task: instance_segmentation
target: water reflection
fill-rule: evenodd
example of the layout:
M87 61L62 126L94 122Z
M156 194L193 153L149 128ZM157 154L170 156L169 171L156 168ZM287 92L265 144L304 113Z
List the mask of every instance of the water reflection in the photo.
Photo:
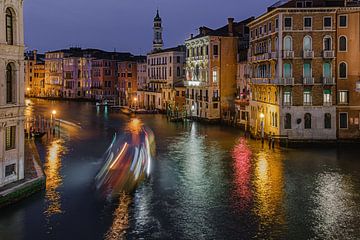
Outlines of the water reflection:
M128 210L131 203L131 199L129 195L122 193L120 196L119 204L113 215L114 217L113 222L110 228L106 234L105 237L106 240L115 240L124 239L124 237L129 225L129 215Z
M313 211L315 218L313 229L314 228L315 235L323 239L351 239L354 234L353 229L347 227L359 220L359 208L358 203L352 197L355 190L352 189L353 185L350 178L335 172L326 172L318 175L315 184L316 186L315 193L312 200L316 205Z
M285 216L283 207L284 195L284 172L282 162L282 158L279 154L269 151L264 150L260 150L255 156L254 183L254 193L255 201L257 205L255 211L259 218L262 226L266 226L270 227L272 224L281 225L285 223Z
M64 139L56 139L49 144L45 163L44 168L45 174L47 178L46 181L46 192L45 197L46 207L44 212L48 218L53 215L62 213L61 202L61 196L58 190L62 183L62 177L60 173L60 170L62 166L61 160L61 156L66 152L64 145Z
M234 180L235 188L236 193L241 200L240 205L240 210L246 210L250 203L252 196L250 183L251 177L251 159L252 153L250 148L245 138L241 138L238 143L235 147L232 154L234 161L234 175L235 173Z

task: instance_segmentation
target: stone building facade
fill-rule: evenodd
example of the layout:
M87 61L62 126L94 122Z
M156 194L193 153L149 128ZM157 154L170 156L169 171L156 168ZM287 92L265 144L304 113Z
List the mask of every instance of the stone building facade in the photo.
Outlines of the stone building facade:
M338 12L344 5L343 1L319 1L289 1L284 4L278 4L269 8L268 12L258 18L249 24L251 35L249 59L252 68L251 75L251 125L253 134L259 134L262 130L265 134L286 135L292 140L335 140L337 136L337 116L336 112L337 94L336 84L337 80L337 18Z
M207 27L201 27L198 36L192 36L185 42L187 50L186 61L186 79L185 83L186 89L186 103L188 115L192 117L209 120L219 120L235 109L236 87L237 62L239 50L242 46L241 44L244 40L248 42L247 25L250 20L234 23L234 19L228 18L228 24L223 27L214 30Z
M0 81L0 187L13 182L20 180L24 178L24 111L25 107L24 98L24 46L23 17L23 0L5 0L0 2Z

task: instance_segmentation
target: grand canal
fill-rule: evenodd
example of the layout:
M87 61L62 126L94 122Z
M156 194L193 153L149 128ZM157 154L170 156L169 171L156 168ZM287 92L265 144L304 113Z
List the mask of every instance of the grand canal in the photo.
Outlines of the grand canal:
M123 133L131 120L128 116L98 108L89 103L62 102L39 100L32 100L33 104L27 108L27 115L48 114L55 108L58 112L57 117L74 124L62 124L60 138L45 138L38 143L47 177L46 190L31 197L14 206L0 210L0 239L157 239L360 239L360 146L299 149L280 149L270 150L253 141L244 139L240 131L232 128L191 123L169 123L164 116L139 116L141 122L152 129L156 137L157 153L152 165L151 177L138 187L133 194L120 196L118 200L111 202L100 199L94 192L94 177L102 165L102 155L110 143L115 132Z

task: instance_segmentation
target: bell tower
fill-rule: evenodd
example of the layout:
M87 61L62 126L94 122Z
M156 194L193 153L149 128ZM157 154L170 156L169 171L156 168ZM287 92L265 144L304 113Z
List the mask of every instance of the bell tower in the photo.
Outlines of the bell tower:
M162 29L163 31L162 24L162 20L160 16L159 15L159 10L157 10L157 13L154 19L154 23L153 30L154 34L153 43L153 51L160 50L161 50L163 46Z

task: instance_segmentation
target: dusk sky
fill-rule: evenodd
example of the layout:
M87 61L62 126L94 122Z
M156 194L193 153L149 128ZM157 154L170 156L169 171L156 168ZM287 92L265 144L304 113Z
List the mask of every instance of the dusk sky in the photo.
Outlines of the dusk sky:
M225 25L228 17L234 17L237 22L251 16L257 16L265 11L267 6L271 5L276 0L224 0L220 1L208 0L105 0L98 1L89 0L31 0L24 1L25 43L28 50L38 48L41 52L74 46L97 48L106 50L129 51L135 54L146 53L151 49L152 39L152 22L158 6L163 22L165 48L183 44L185 39L189 37L191 33L196 33L198 28L204 25L215 28Z

